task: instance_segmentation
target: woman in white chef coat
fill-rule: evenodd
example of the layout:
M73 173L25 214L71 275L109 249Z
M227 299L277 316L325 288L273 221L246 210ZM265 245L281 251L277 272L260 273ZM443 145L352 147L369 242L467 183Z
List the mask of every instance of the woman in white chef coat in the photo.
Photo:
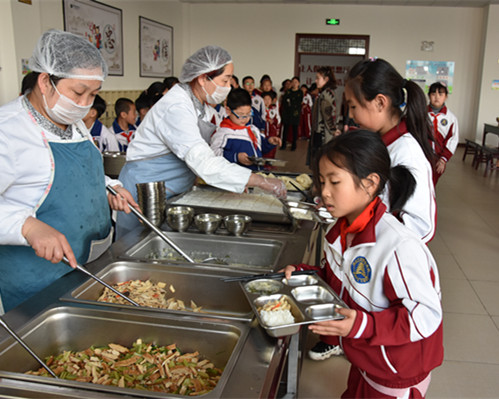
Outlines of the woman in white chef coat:
M191 189L197 175L208 184L231 192L243 192L247 186L256 186L283 198L287 194L283 181L271 179L254 174L249 170L215 155L209 145L210 138L216 127L210 121L209 104L219 104L223 102L231 89L230 82L234 69L231 57L228 52L217 46L207 46L197 51L187 59L183 66L179 79L180 83L174 86L154 105L136 131L127 151L127 161L120 174L120 182L136 197L136 184L164 180L168 198ZM117 221L117 234L118 238L140 225L133 215L119 214Z
M49 30L40 37L29 63L30 68L37 76L34 86L28 94L0 107L0 226L0 296L4 312L12 309L72 269L60 261L65 255L72 266L94 260L108 248L112 238L110 208L129 212L127 201L137 206L130 194L117 182L105 177L100 153L81 119L86 115L107 74L107 66L98 49L82 37L67 32ZM121 197L107 196L105 185L110 184L121 193Z

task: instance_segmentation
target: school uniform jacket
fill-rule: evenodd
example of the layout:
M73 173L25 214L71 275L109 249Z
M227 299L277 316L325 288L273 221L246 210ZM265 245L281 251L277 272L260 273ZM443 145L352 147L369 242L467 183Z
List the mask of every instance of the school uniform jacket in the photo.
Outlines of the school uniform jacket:
M248 156L260 157L272 150L275 146L270 144L265 136L261 134L258 128L252 125L246 127L242 129L235 130L224 126L222 122L222 127L219 127L212 137L210 145L214 153L219 156L224 156L228 161L245 166L253 170L259 170L258 165L251 165L249 166L240 164L238 160L238 155L241 151L249 155ZM246 129L251 129L257 141L257 146L254 145Z
M347 249L342 252L338 222L326 233L321 275L350 308L357 310L357 316L351 332L340 341L346 355L350 362L378 384L397 388L408 387L423 380L432 369L440 365L443 361L442 314L439 279L436 264L430 252L417 236L386 211L386 207L382 202L376 208L374 217L363 231L354 235L347 235ZM297 269L314 269L314 267L300 264Z
M435 113L432 108L428 105L428 114L432 123L434 136L436 143L433 143L434 150L439 157L444 159L446 162L451 158L455 151L459 140L459 130L457 117L444 105L439 112Z
M414 194L407 201L398 217L407 227L418 235L424 243L429 242L435 234L437 213L435 193L432 174L432 168L415 138L408 131L404 120L399 125L382 135L382 139L387 147L390 156L392 167L399 165L403 165L407 167L413 175L416 181L416 186ZM380 197L387 206L389 206L389 187L387 187Z

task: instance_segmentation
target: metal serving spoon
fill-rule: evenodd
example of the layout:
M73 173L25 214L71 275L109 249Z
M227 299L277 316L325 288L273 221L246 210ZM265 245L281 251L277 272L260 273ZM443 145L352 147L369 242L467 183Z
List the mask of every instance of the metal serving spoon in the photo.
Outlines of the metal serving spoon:
M77 263L76 269L86 274L104 286L130 303L135 306L140 306L140 305L110 285L108 284L98 277L79 264ZM65 255L61 261L69 266L71 266L66 256Z
M175 250L184 258L191 263L197 263L191 258L180 248L145 216L132 206L128 204L129 207L132 212L136 216L142 221L150 228L162 239ZM209 257L201 261L201 263L209 263L215 261L219 264L228 264L222 259L213 257ZM116 196L120 195L110 186L106 186L107 190Z
M57 379L58 379L57 375L49 368L41 358L37 356L35 352L11 329L3 319L4 318L0 317L0 325L19 343L32 357L36 359L39 364L53 377Z

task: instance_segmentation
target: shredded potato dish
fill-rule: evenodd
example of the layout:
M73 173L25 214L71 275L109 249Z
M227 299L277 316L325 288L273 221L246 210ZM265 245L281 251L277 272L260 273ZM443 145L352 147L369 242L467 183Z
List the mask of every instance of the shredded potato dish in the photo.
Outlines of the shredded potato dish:
M184 310L196 312L201 312L202 306L197 306L194 301L190 300L190 308L186 307L184 301L171 297L167 298L168 292L167 293L166 283L162 282L154 283L149 280L144 281L138 280L131 280L112 285L112 287L119 291L142 306L174 310ZM105 288L102 294L97 300L101 302L105 302L129 305L127 301L107 288ZM172 294L176 291L172 284L168 289Z

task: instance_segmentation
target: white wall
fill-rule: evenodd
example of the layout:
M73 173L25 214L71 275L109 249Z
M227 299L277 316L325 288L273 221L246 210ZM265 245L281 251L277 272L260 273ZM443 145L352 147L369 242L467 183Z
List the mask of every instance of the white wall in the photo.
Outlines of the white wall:
M499 115L499 90L491 90L492 80L499 80L499 54L498 50L499 38L499 26L497 23L499 16L499 5L489 7L487 18L486 31L486 36L481 73L481 80L480 91L477 103L479 106L477 110L478 116L476 124L477 136L480 141L482 139L483 129L483 124L486 123L497 125L496 119ZM489 137L492 135L487 135L487 143L496 145L498 141L496 137L492 136L489 143Z
M104 90L133 89L144 89L156 79L139 77L138 33L139 15L174 27L174 74L178 76L184 59L204 45L217 44L227 49L234 58L236 75L240 77L251 73L258 81L263 73L269 73L278 89L282 80L294 75L295 34L300 33L363 34L370 36L370 55L385 58L404 74L406 60L455 61L454 91L447 104L458 115L463 139L474 137L485 121L492 123L496 117L494 108L499 92L490 90L490 82L497 77L497 39L499 28L492 23L499 15L499 5L488 8L383 6L296 4L244 4L222 3L184 4L174 0L99 0L123 10L124 40L124 77L108 77L104 85ZM3 35L0 47L0 82L2 86L0 104L16 96L20 85L20 59L29 57L36 40L43 31L50 28L63 28L62 0L33 0L31 6L12 0L0 0L0 28L2 33L15 37L15 49L9 48ZM434 52L424 52L419 49L423 40L435 41ZM340 18L341 26L325 26L326 17ZM19 72L12 71L14 58ZM482 68L483 50L485 55ZM5 78L8 73L10 80Z
M9 16L12 12L11 3L9 2L0 0L0 84L0 104L3 104L13 99L19 91L19 86L17 82L17 75L18 71L14 56L15 52L14 33L14 29L12 21L10 18L3 18L2 16Z
M470 102L475 103L479 87L478 82L484 10L478 8L339 5L247 4L193 4L187 8L190 39L184 42L185 52L189 53L206 44L217 44L227 49L234 58L236 75L241 78L245 75L253 75L257 81L266 73L272 77L275 86L279 89L281 81L294 75L295 33L361 34L370 36L370 50L369 55L387 59L404 76L406 60L455 61L454 91L448 100L448 105L458 117L464 138L474 136L476 113L471 113ZM435 41L434 52L425 52L420 49L422 40ZM337 26L325 26L326 17L340 18L341 24Z
M184 60L182 43L183 21L182 4L175 0L106 0L101 2L122 10L123 22L124 64L124 76L109 76L103 84L103 90L131 90L146 89L152 82L162 79L148 78L140 78L139 73L139 15L171 26L174 30L174 72L179 71ZM0 0L0 11L6 11L0 13L0 23L2 31L6 29L8 25L14 25L15 49L5 50L0 46L0 61L5 53L8 59L15 60L17 70L14 79L12 74L10 80L18 83L9 89L7 99L0 101L1 105L18 94L22 78L21 71L21 58L29 58L36 43L42 32L51 28L64 29L62 0L32 0L32 5L21 3L16 0ZM13 7L9 13L9 3Z

